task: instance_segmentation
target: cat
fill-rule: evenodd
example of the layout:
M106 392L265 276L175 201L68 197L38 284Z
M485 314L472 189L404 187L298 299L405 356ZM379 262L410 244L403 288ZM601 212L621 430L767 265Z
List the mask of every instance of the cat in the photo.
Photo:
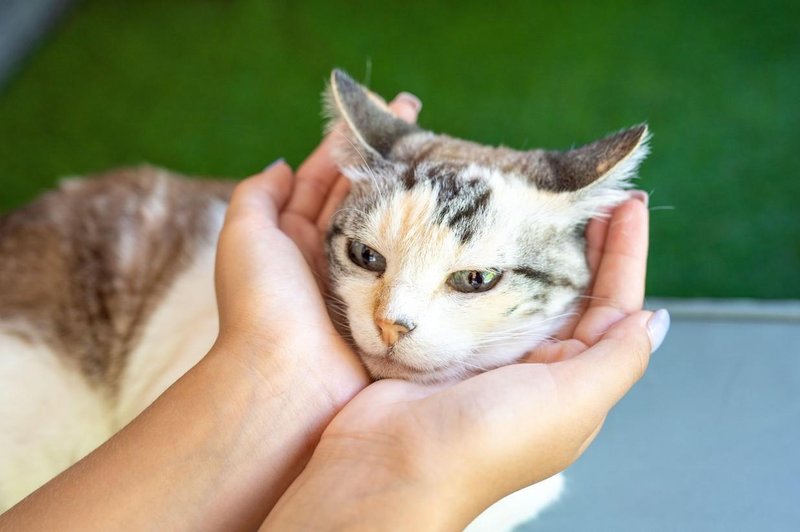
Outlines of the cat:
M343 174L351 180L351 192L332 218L326 240L333 315L373 378L397 378L428 382L460 379L516 360L558 330L574 310L589 281L583 232L587 221L626 199L629 183L647 152L648 127L641 125L567 152L489 147L425 131L394 116L382 99L335 69L327 93L327 106L340 141L337 156ZM135 417L208 351L218 332L213 276L215 247L233 182L188 179L155 167L141 166L83 179L71 179L26 207L0 217L0 512L4 510L91 451ZM558 475L502 500L471 524L471 530L503 530L530 518L559 497L565 481Z

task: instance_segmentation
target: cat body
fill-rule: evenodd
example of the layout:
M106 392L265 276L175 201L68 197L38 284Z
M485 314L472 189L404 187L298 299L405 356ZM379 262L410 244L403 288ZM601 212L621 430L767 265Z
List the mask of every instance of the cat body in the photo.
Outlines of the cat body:
M571 152L521 151L488 147L427 132L393 117L382 101L339 71L333 73L328 103L342 140L338 157L343 172L351 181L351 193L333 218L326 238L333 303L340 330L350 339L370 373L377 378L401 378L427 382L458 379L514 361L554 333L573 310L589 279L582 229L588 219L626 198L625 187L645 154L647 129L641 125ZM102 443L137 415L209 350L218 332L213 276L216 241L233 184L185 178L148 166L111 172L91 179L71 180L26 207L0 217L0 511L4 510ZM499 530L526 520L557 499L564 486L560 474L501 501L473 523L472 530Z
M0 511L4 510L97 447L137 415L206 353L217 336L218 326L213 280L215 245L233 183L185 180L159 168L144 167L115 171L89 179L71 180L24 208L0 217L0 452Z

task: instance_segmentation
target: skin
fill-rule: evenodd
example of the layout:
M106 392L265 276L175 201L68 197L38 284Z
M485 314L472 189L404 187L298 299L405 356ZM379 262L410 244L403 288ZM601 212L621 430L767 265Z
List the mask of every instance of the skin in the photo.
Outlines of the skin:
M590 262L597 268L593 297L581 319L562 333L563 340L535 351L526 362L494 370L455 385L424 386L400 381L370 383L355 355L333 329L322 300L322 235L326 222L348 189L329 156L333 140L328 137L295 174L282 162L241 183L234 194L218 246L216 278L221 334L211 351L147 410L105 444L0 517L0 530L82 530L103 529L242 530L255 528L270 514L263 529L404 528L451 528L465 525L483 508L506 494L562 470L578 457L595 436L611 406L642 376L652 346L645 326L651 313L641 312L647 242L647 211L643 201L634 198L616 210L609 222L593 221L587 229ZM397 98L391 106L403 119L414 120L419 109L412 99Z

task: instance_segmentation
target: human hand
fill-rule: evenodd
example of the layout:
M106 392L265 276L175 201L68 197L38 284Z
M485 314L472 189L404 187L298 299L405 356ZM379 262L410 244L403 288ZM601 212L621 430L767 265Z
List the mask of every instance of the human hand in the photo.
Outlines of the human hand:
M582 454L599 430L609 410L644 373L651 351L658 347L668 327L668 314L641 311L647 246L647 209L640 195L617 208L608 222L593 222L588 230L589 260L596 272L588 307L565 340L539 348L522 363L495 369L453 385L426 385L394 380L377 381L358 394L328 425L308 467L279 502L265 525L279 525L297 509L316 504L317 515L326 515L321 499L330 511L326 519L366 518L373 509L379 509L382 522L412 524L409 520L429 517L444 528L463 527L488 505L510 493L563 470ZM342 479L357 479L352 484Z
M300 167L295 176L283 161L277 162L260 174L245 180L238 185L233 195L219 242L216 269L217 296L220 315L220 343L231 344L230 351L262 358L269 352L274 363L276 354L286 355L284 362L300 367L330 393L350 395L368 383L367 376L356 356L335 330L328 315L319 287L324 287L326 278L323 239L330 218L350 188L348 182L339 172L332 155L338 132L335 128ZM410 122L415 121L420 108L419 100L402 92L388 106L400 117Z
M334 141L329 135L293 176L290 167L281 161L239 184L232 196L218 245L215 276L220 323L218 340L201 364L223 380L219 384L230 389L229 395L247 398L240 406L245 413L233 420L248 428L237 442L258 440L257 449L248 448L247 481L238 481L236 503L251 502L246 510L239 508L236 514L243 523L259 522L305 465L324 427L349 399L370 382L358 358L332 326L319 287L322 240L328 219L347 190L330 154ZM390 104L399 116L413 121L419 109L414 100L402 96Z

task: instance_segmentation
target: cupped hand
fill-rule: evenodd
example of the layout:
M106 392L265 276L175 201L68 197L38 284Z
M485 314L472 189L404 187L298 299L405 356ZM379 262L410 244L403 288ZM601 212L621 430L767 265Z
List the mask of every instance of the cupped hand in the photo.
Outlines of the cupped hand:
M369 381L357 357L336 331L328 315L320 288L324 286L325 273L322 241L329 219L348 191L348 182L339 172L331 154L339 134L336 127L294 174L284 161L276 162L259 174L241 182L234 190L218 245L215 278L220 321L219 343L227 351L246 357L248 363L256 363L267 357L270 364L288 364L305 368L310 376L317 376L326 389L336 391L362 389ZM389 106L400 117L411 122L415 121L419 110L419 101L402 93Z
M655 314L641 310L643 301L647 247L648 213L644 197L637 195L617 208L608 220L596 220L588 227L589 259L595 273L588 305L566 339L540 347L520 363L492 370L453 385L428 386L393 380L377 381L359 393L333 420L324 433L314 457L334 456L338 462L352 460L354 464L370 460L374 469L436 485L436 491L452 500L470 500L461 510L461 525L468 523L483 508L507 494L548 477L566 468L582 453L597 434L608 412L645 372L651 351L658 347L668 327L668 316L664 310Z

